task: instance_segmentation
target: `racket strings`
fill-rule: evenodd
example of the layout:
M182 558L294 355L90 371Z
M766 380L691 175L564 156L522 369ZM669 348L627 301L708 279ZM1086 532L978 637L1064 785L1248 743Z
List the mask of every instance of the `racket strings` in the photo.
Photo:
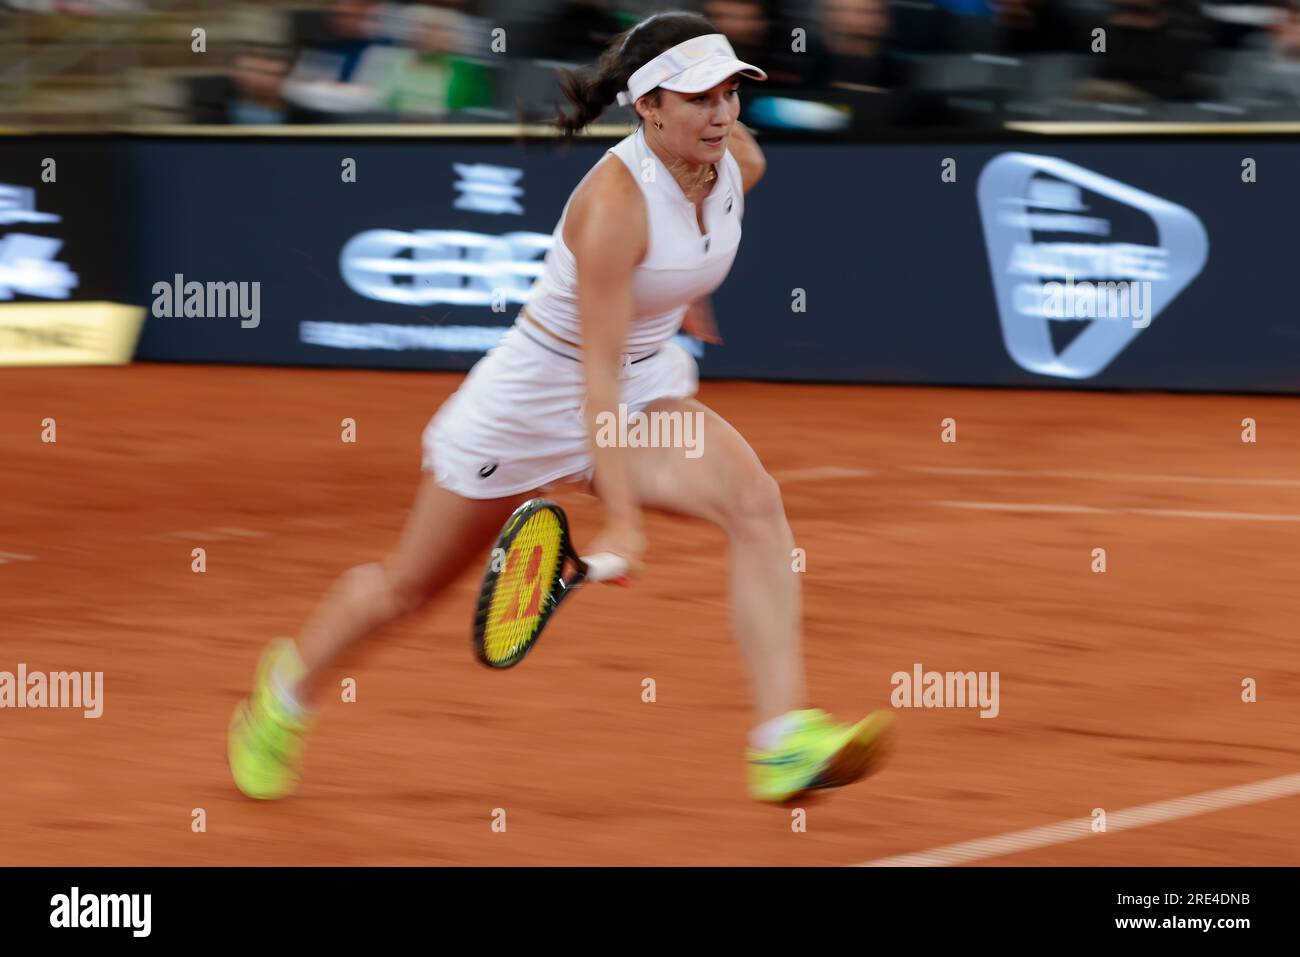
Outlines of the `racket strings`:
M563 536L562 526L556 514L549 509L543 509L526 519L515 535L505 554L501 570L496 580L487 615L484 642L489 659L498 662L519 654L537 634L541 622L552 605Z

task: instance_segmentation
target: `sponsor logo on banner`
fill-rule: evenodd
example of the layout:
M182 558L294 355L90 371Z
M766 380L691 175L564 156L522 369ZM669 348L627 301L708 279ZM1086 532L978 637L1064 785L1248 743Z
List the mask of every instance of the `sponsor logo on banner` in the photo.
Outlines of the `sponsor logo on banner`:
M78 303L27 303L0 305L0 366L92 365L125 364L132 360L146 312L140 307L101 302Z
M541 275L545 255L553 243L553 236L530 231L515 231L498 235L465 230L414 230L370 229L351 238L340 253L340 272L347 286L360 295L379 301L414 306L442 304L471 307L495 305L498 310L506 303L522 304L537 277ZM456 209L492 214L523 215L521 169L491 164L452 164L458 178L454 183L458 196L453 205Z
M471 165L467 164L453 163L453 168L460 178L453 184L460 195L454 203L454 208L490 214L508 214L523 215L524 209L518 200L523 194L523 187L516 185L523 175L522 169L480 163Z
M17 232L0 235L0 300L11 300L16 294L51 299L66 299L78 283L78 277L67 265L55 259L63 240ZM46 224L61 222L59 215L39 212L36 208L35 192L32 188L0 183L0 227L24 223L33 224Z
M998 155L985 166L978 180L977 195L1004 344L1013 360L1027 371L1063 378L1088 379L1103 371L1138 335L1142 334L1202 270L1210 249L1206 232L1197 216L1182 206L1069 162L1052 157L1012 152ZM1150 221L1139 230L1128 215L1119 226L1111 217L1124 213L1126 207ZM1078 333L1058 346L1066 322ZM1156 242L1144 242L1154 232Z
M506 302L523 304L534 280L541 275L544 255L554 241L550 235L525 231L497 235L461 230L429 230L405 231L377 229L360 233L347 242L340 255L340 269L344 280L354 292L367 298L404 305L425 306L444 303L461 306L492 306L494 296Z
M425 229L408 231L378 228L361 232L347 241L340 252L339 266L342 279L353 292L371 300L416 307L444 304L460 307L486 307L494 318L508 305L523 305L544 268L545 256L555 243L552 234L521 230L496 234L464 230ZM299 325L299 340L305 344L342 349L405 351L409 349L483 353L498 343L509 324L467 325L380 323L346 323L304 319ZM481 164L452 164L459 178L454 184L458 194L454 208L492 214L523 215L522 169ZM684 335L674 340L698 359L703 353L703 344Z

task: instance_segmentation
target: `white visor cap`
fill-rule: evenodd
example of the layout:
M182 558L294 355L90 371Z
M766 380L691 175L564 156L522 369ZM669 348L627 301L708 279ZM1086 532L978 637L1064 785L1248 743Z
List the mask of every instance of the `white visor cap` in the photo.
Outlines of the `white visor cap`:
M681 93L696 93L708 90L737 73L759 80L767 80L767 74L759 68L738 59L724 34L711 34L692 38L663 52L638 69L629 79L628 88L618 94L617 101L623 105L632 105L642 96L658 87Z

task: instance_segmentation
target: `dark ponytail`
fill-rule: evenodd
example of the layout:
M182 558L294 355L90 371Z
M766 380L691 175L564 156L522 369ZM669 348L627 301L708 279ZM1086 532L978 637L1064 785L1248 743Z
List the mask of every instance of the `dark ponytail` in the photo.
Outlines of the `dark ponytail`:
M615 37L594 66L578 71L558 70L561 91L573 106L572 110L561 110L551 121L567 140L594 122L616 99L634 72L657 55L693 37L719 32L705 17L686 11L670 11L656 14Z

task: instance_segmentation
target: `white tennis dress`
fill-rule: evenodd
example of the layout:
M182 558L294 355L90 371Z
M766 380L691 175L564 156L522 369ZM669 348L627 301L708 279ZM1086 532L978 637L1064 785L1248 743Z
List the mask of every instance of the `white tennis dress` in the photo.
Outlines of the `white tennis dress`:
M486 499L526 492L551 482L589 480L593 465L583 408L586 392L580 353L520 319L470 371L457 392L444 403L425 429L423 465L442 487L467 498ZM696 393L699 373L694 359L672 341L691 301L717 290L731 269L740 242L744 197L740 168L729 150L724 155L716 184L703 202L706 233L700 231L695 207L645 141L642 127L609 150L629 167L645 198L650 247L633 274L634 311L621 376L621 401L634 413L657 399L690 397ZM576 262L563 240L563 228L572 193L554 230L554 242L525 304L530 316L561 339L581 343Z

